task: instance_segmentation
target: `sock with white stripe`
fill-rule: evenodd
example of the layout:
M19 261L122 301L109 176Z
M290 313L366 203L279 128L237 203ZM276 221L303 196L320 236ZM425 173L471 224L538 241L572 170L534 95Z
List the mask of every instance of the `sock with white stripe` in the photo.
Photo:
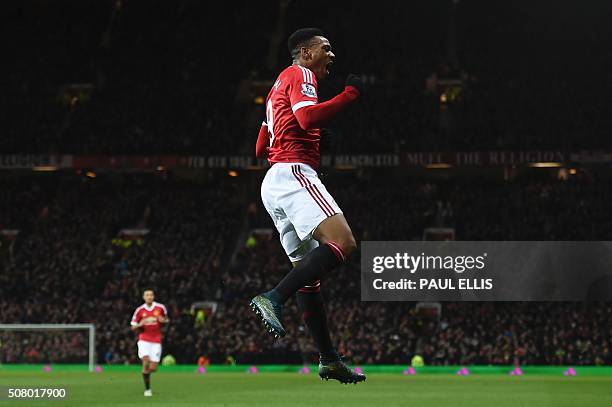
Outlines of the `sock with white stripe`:
M318 280L342 262L343 258L343 254L338 252L339 249L337 245L333 245L323 244L313 250L295 267L288 273L274 289L267 293L272 300L283 303L301 288L309 284L310 282Z

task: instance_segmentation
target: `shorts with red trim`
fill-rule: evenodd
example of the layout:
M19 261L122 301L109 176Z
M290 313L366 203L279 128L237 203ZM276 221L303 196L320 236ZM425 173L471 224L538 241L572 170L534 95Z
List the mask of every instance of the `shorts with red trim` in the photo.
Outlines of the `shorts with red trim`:
M290 260L294 262L301 260L312 250L318 246L318 242L311 236L313 232L323 220L342 212L340 208L322 183L314 169L308 165L301 163L275 163L268 171L262 183L261 190L262 201L266 209L272 218L280 236L281 243Z

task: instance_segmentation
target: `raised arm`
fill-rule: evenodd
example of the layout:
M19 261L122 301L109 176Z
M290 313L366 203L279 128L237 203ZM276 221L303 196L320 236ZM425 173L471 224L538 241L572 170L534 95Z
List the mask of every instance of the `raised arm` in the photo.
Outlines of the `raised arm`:
M365 87L361 78L354 74L350 74L346 77L345 90L330 100L322 103L318 103L317 93L317 80L301 85L306 87L306 91L302 90L302 95L296 92L292 95L292 109L299 124L302 129L307 130L319 128L324 125L341 111L348 105L363 96ZM297 103L294 100L296 94L301 97ZM311 93L307 92L311 89Z
M293 112L301 128L307 130L319 128L325 124L334 117L348 105L359 98L360 92L355 86L346 86L343 92L326 102L303 106Z

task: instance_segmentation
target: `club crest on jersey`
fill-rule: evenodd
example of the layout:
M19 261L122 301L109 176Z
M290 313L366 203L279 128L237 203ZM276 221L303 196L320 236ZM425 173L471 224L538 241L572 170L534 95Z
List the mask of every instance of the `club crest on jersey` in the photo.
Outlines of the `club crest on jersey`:
M305 95L306 96L316 98L317 96L315 88L313 85L306 83L302 83L301 88L301 93Z

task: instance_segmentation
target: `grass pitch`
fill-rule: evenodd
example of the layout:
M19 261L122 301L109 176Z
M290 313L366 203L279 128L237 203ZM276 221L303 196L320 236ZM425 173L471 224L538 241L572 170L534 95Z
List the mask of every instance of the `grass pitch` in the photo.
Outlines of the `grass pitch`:
M104 372L99 374L68 372L39 373L27 372L1 372L0 386L66 386L69 391L68 401L28 400L0 401L1 405L30 406L174 406L318 406L354 406L483 407L519 407L523 406L554 407L592 407L612 406L612 377L579 377L476 375L464 377L443 374L407 376L383 373L370 373L366 382L355 385L343 385L334 381L322 382L316 374L302 375L295 373L262 373L254 375L234 373L212 373L204 374L164 372L152 376L153 397L143 398L143 385L140 373L124 372Z

